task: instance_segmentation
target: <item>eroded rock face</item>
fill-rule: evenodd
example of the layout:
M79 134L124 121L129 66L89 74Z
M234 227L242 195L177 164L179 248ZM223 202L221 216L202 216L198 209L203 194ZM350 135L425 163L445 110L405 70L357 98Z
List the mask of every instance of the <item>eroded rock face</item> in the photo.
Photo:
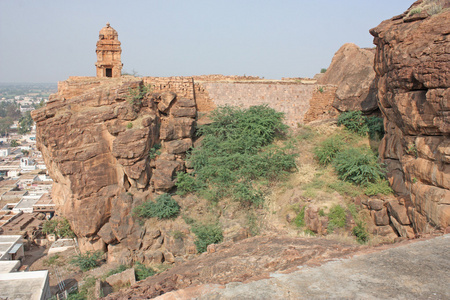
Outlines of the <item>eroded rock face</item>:
M423 5L422 1L417 1L404 14L385 21L370 31L374 38L374 43L377 47L375 58L375 69L377 76L379 107L385 117L385 125L386 135L380 146L380 155L387 164L390 183L396 192L411 198L411 203L406 202L408 215L416 232L429 231L429 224L444 229L450 225L450 53L450 10L445 10L430 16L431 10L422 9L422 13L415 17L408 14L411 10ZM450 7L450 2L443 0L444 9Z
M352 43L347 43L342 46L335 54L329 67L324 75L318 80L318 84L331 84L337 86L335 99L332 106L340 111L353 111L358 110L369 113L377 109L377 95L375 81L375 73L373 69L374 53L375 49L363 49Z
M173 92L151 93L144 88L142 79L133 77L109 78L75 77L59 83L58 93L51 96L46 106L31 113L37 125L37 145L42 153L51 177L54 181L52 195L57 207L58 212L68 219L84 250L106 249L107 244L111 245L120 244L131 251L140 249L144 242L142 238L146 230L137 225L131 215L132 210L135 206L152 197L153 192L162 193L170 190L174 185L174 178L176 172L185 168L182 158L186 151L192 144L192 136L195 124L196 111L195 100L180 98Z

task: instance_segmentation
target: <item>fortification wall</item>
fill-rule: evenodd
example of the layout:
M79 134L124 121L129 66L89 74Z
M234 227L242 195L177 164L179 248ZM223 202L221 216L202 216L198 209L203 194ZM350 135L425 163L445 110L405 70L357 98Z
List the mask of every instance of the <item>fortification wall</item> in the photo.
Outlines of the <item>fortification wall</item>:
M174 77L143 77L144 84L149 84L153 86L153 92L159 92L170 91L174 92L180 97L195 99L199 114L209 112L220 106L228 105L246 108L257 105L267 105L277 111L285 113L286 124L292 127L325 117L334 116L335 110L331 105L335 96L336 86L319 86L315 84L296 81L263 80L256 77L209 75L185 77L180 76Z
M158 93L166 91L171 91L177 94L178 97L183 97L191 99L194 99L193 79L190 77L175 76L173 77L143 77L144 84L148 85L152 85L153 91Z

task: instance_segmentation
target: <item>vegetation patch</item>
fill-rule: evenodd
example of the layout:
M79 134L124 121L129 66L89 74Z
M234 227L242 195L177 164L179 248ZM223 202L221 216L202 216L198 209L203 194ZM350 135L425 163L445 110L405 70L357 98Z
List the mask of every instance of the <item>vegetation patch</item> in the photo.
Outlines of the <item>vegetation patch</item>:
M384 177L384 173L381 165L377 162L377 158L370 149L363 148L350 148L338 153L333 161L334 167L340 179L365 186L369 183L374 183L383 179Z
M337 228L344 228L346 224L346 214L345 209L340 205L338 204L331 207L328 214L329 221L328 226L328 232L331 233Z
M384 195L388 195L393 193L393 191L389 184L388 180L383 179L378 181L374 183L369 182L366 188L364 193L369 196L377 195L380 194Z
M306 225L305 220L305 213L306 205L302 207L293 221L296 227L304 227Z
M98 266L102 257L104 253L101 251L87 251L87 252L83 254L75 255L70 262L72 264L80 268L81 271L85 272L94 268Z
M48 220L43 223L42 233L47 234L53 234L59 238L71 238L75 237L75 235L71 228L69 223L67 219L63 218L62 219L58 219L54 219Z
M296 168L292 145L287 144L279 145L272 144L276 139L280 139L285 136L288 127L282 123L283 114L276 111L266 106L256 106L245 109L227 106L218 108L211 114L212 124L200 127L197 132L204 137L201 146L192 150L187 159L189 163L194 169L193 174L178 174L177 182L178 193L183 194L190 192L197 192L209 200L217 201L225 197L230 197L244 204L260 205L263 201L263 194L257 184L263 180L273 181L279 179Z
M138 206L133 209L133 214L140 218L148 218L155 217L159 219L166 219L173 218L179 215L180 207L178 204L170 195L166 193L161 195L157 197L155 202L151 201L144 202L144 203Z
M223 240L223 235L221 227L217 224L195 224L192 228L192 232L196 235L196 239L194 242L196 246L198 252L202 253L206 251L208 245L221 243Z

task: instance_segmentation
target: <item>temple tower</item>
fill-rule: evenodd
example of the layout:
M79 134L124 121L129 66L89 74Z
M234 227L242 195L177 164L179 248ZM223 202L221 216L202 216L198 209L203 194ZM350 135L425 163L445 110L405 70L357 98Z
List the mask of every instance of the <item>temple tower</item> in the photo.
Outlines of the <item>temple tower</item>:
M118 34L116 30L111 27L108 22L105 27L100 30L99 35L99 40L96 45L97 60L96 64L96 71L97 77L120 77L123 64L121 62L121 53L122 51L120 46L121 44L118 39Z

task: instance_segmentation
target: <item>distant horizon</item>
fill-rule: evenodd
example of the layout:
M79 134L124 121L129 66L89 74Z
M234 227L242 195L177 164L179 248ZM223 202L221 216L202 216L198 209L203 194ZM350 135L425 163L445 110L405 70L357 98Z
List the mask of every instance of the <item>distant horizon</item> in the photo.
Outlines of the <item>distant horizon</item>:
M123 71L130 73L135 71L141 76L161 77L210 75L241 76L245 75L277 80L283 77L294 77L311 78L323 68L328 68L335 53L344 43L353 43L362 48L373 48L373 38L369 33L370 29L379 25L382 21L404 12L415 1L411 0L369 0L365 1L355 0L335 1L329 0L307 1L303 0L259 1L255 0L241 1L213 2L204 0L182 1L136 1L131 4L115 0L61 2L54 0L17 0L13 1L0 1L0 83L55 83L66 80L71 76L95 76L96 46L99 31L108 21L118 32L122 50Z

